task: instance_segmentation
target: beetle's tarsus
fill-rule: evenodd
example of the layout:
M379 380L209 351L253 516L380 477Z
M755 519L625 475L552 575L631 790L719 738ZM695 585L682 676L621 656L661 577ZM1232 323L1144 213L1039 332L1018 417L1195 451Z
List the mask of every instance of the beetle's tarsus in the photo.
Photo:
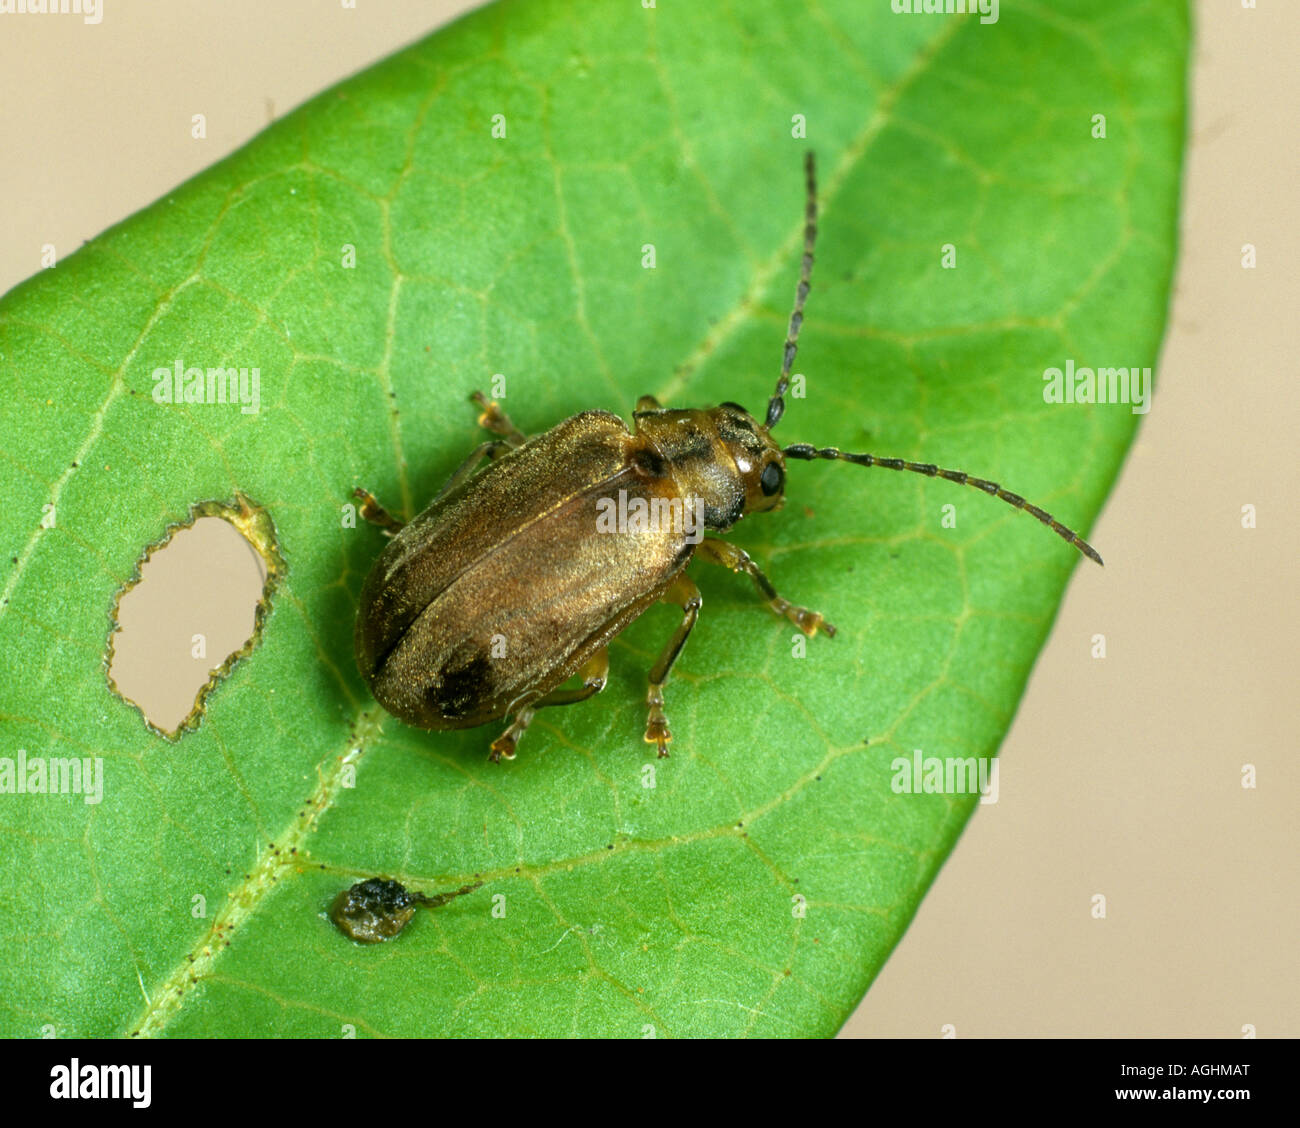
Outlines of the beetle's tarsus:
M673 739L664 710L663 684L652 684L647 694L648 715L644 738L645 742L657 745L657 755L660 759L669 757L668 745Z
M361 487L356 487L353 492L353 496L361 501L359 512L364 520L379 527L388 536L393 536L404 527L404 523L393 517L377 500L369 491Z
M534 714L534 708L524 708L519 711L510 725L492 744L488 759L494 763L499 763L501 759L514 760L516 756L516 749L519 739L530 723Z
M490 401L480 390L475 390L468 398L482 409L478 422L480 426L494 434L500 435L513 447L521 446L526 441L526 437L500 408L496 401Z
M652 683L649 688L646 700L648 714L644 738L645 742L657 745L659 759L668 756L667 745L673 740L664 711L663 685Z
M819 613L804 607L793 604L780 596L764 573L747 553L734 544L712 537L705 537L696 551L699 557L735 572L749 575L761 596L775 613L788 619L808 637L814 637L820 627L830 637L834 637L837 629Z
M651 743L657 745L657 758L662 759L671 757L667 746L671 743L672 738L670 733L665 730L665 734L661 736L657 736L647 732L645 739L647 743Z
M516 750L517 739L508 731L492 743L488 759L493 763L500 763L501 759L512 760L516 758Z
M804 607L792 604L779 597L768 602L775 613L788 619L809 638L815 637L819 629L823 630L828 637L834 637L837 629L819 613Z
M656 744L658 758L669 758L668 745L673 739L662 709L663 700L661 691L657 696L657 705L654 701L650 701L650 716L647 723L644 739L646 743Z

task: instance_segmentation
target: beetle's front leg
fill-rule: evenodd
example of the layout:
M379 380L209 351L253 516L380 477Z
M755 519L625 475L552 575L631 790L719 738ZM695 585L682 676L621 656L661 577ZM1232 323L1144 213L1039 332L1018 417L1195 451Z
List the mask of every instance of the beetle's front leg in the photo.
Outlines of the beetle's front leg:
M661 600L680 606L684 612L683 619L649 674L649 689L647 695L648 716L644 739L648 743L657 744L659 758L668 757L667 745L672 739L664 709L663 686L697 619L702 602L701 594L692 580L683 573L675 578L661 596Z
M481 391L475 390L469 398L482 409L478 424L493 433L502 436L512 448L522 446L526 441L526 437L500 408L496 401L489 401Z
M379 526L387 536L393 536L404 527L404 523L393 517L375 498L370 492L360 487L354 489L353 496L361 500L359 511L360 515L368 522Z
M774 612L787 618L807 636L813 637L819 628L823 629L828 637L834 637L836 628L820 614L803 607L797 606L780 597L763 572L746 552L733 544L716 538L705 537L697 548L696 555L736 572L744 572L750 576L759 592Z

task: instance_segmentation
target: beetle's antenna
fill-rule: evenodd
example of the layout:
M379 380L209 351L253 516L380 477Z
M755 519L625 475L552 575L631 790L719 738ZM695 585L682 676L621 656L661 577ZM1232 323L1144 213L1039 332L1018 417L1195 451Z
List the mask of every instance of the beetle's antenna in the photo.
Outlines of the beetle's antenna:
M815 448L811 444L797 443L785 447L782 452L785 457L810 461L818 459L840 460L867 467L875 466L902 471L910 471L973 487L1027 512L1071 544L1075 545L1085 556L1102 566L1103 560L1093 547L1042 509L1029 503L1022 497L1005 489L995 482L970 476L965 472L942 469L933 464L920 464L896 458L883 458L867 454L858 454L843 452L836 448Z
M803 308L810 289L810 277L813 264L813 253L817 230L817 210L815 164L813 151L809 151L805 158L806 186L806 200L804 238L804 252L802 258L800 278L784 347L782 369L774 394L770 400L767 410L765 427L771 429L781 418L784 411L784 396L789 386L789 378L797 350L797 342L803 318Z

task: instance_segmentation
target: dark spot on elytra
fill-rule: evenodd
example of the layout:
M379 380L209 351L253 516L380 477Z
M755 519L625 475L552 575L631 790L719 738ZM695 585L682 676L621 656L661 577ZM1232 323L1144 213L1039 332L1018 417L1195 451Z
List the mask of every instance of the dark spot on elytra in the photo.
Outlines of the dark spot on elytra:
M485 653L480 652L447 669L438 683L428 689L428 699L446 718L453 719L471 714L482 700L485 687L489 680L491 661Z

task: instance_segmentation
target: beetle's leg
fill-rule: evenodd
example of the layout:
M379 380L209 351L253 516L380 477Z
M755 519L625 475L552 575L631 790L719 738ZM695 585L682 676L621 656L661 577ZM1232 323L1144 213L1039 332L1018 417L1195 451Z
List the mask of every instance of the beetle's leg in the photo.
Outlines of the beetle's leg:
M577 672L585 681L581 687L570 690L555 690L518 711L512 723L502 735L492 744L489 759L493 762L515 758L517 742L538 708L571 704L584 700L598 693L605 687L609 666L608 649L602 646Z
M683 573L678 575L660 597L662 601L676 604L684 610L683 619L649 674L649 688L646 700L649 709L644 741L657 745L659 758L668 756L667 745L672 739L664 711L663 686L697 619L703 600L695 583Z
M750 576L759 592L773 611L787 618L807 636L813 637L819 628L823 629L828 637L833 637L837 629L817 612L792 604L780 597L766 576L747 553L733 544L716 538L705 537L697 547L696 554L713 563L718 564L735 572L744 572Z
M655 411L662 410L661 404L654 396L648 395L644 395L638 398L635 410L638 412L647 411Z
M573 704L587 699L604 689L607 681L609 666L608 648L602 646L576 673L583 678L583 686L569 690L554 690L534 703L533 708L539 708Z
M495 401L489 401L482 392L477 390L471 394L470 399L482 409L478 424L493 433L502 436L511 447L517 447L524 444L526 437L512 422Z
M488 759L497 764L501 759L514 760L516 753L515 748L522 733L526 730L534 715L534 708L527 706L517 711L512 722L501 736L492 743Z
M352 495L362 501L359 510L360 515L367 521L380 527L388 537L400 531L404 526L403 522L396 520L365 488L357 487Z
M481 443L453 473L435 497L436 501L462 484L472 473L482 459L486 457L490 460L494 459L512 448L507 441L496 439Z

